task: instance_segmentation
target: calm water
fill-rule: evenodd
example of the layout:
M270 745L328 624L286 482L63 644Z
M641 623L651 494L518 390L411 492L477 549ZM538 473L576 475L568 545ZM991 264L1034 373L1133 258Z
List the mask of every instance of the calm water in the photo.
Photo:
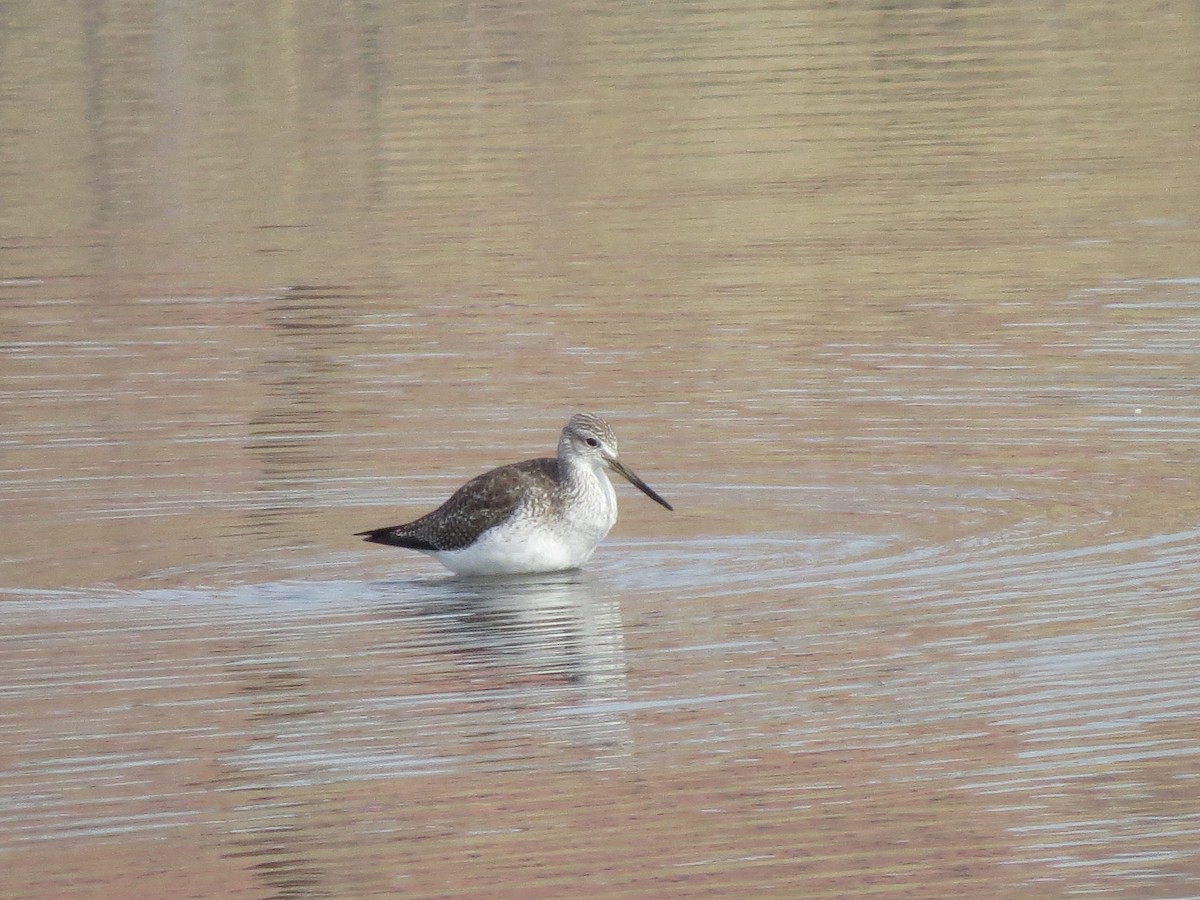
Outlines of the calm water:
M0 894L16 898L217 896L255 898L658 896L1200 896L1200 153L1200 21L1194 4L717 5L505 4L91 4L57 9L10 3L0 44L0 549L0 728ZM621 521L584 572L511 580L455 580L425 557L361 544L352 532L421 514L486 467L550 452L565 417L580 408L607 415L629 463L678 508L672 515L623 485Z

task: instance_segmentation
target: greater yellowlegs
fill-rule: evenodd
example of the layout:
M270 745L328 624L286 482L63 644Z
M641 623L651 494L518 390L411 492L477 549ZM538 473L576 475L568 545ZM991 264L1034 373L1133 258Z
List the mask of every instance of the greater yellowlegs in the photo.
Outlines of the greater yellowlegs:
M673 507L619 460L617 438L605 419L585 413L572 416L560 434L556 458L537 458L493 469L468 481L437 509L407 524L358 532L366 541L412 549L428 554L459 575L476 575L538 573L574 569L586 562L617 520L617 499L605 469L616 471L653 500L672 511Z

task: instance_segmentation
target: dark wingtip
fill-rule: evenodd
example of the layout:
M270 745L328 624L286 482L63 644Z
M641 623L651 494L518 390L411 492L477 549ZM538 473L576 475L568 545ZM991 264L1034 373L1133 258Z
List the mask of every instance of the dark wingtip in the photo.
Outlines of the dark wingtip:
M363 541L415 550L434 551L438 549L429 542L401 532L396 526L391 526L355 533L355 536L363 537Z

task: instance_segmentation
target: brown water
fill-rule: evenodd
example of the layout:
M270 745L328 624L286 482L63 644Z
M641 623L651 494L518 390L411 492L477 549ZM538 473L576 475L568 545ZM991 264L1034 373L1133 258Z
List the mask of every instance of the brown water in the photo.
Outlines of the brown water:
M0 34L0 509L0 724L0 894L11 897L1105 896L1200 897L1200 52L1200 21L1194 3L781 6L554 4L95 4L66 9L17 0ZM548 451L574 409L605 413L630 464L678 508L672 515L621 486L622 520L583 573L504 581L457 581L422 556L362 544L350 534L425 511L479 470Z

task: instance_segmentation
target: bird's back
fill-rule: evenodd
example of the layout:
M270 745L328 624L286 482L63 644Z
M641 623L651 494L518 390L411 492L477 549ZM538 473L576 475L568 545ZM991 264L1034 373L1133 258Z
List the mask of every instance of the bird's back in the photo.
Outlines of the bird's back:
M359 533L367 541L429 552L460 550L470 545L485 531L508 520L522 506L553 505L556 501L555 490L559 477L558 459L547 457L523 461L488 471L468 481L437 509L409 523Z

